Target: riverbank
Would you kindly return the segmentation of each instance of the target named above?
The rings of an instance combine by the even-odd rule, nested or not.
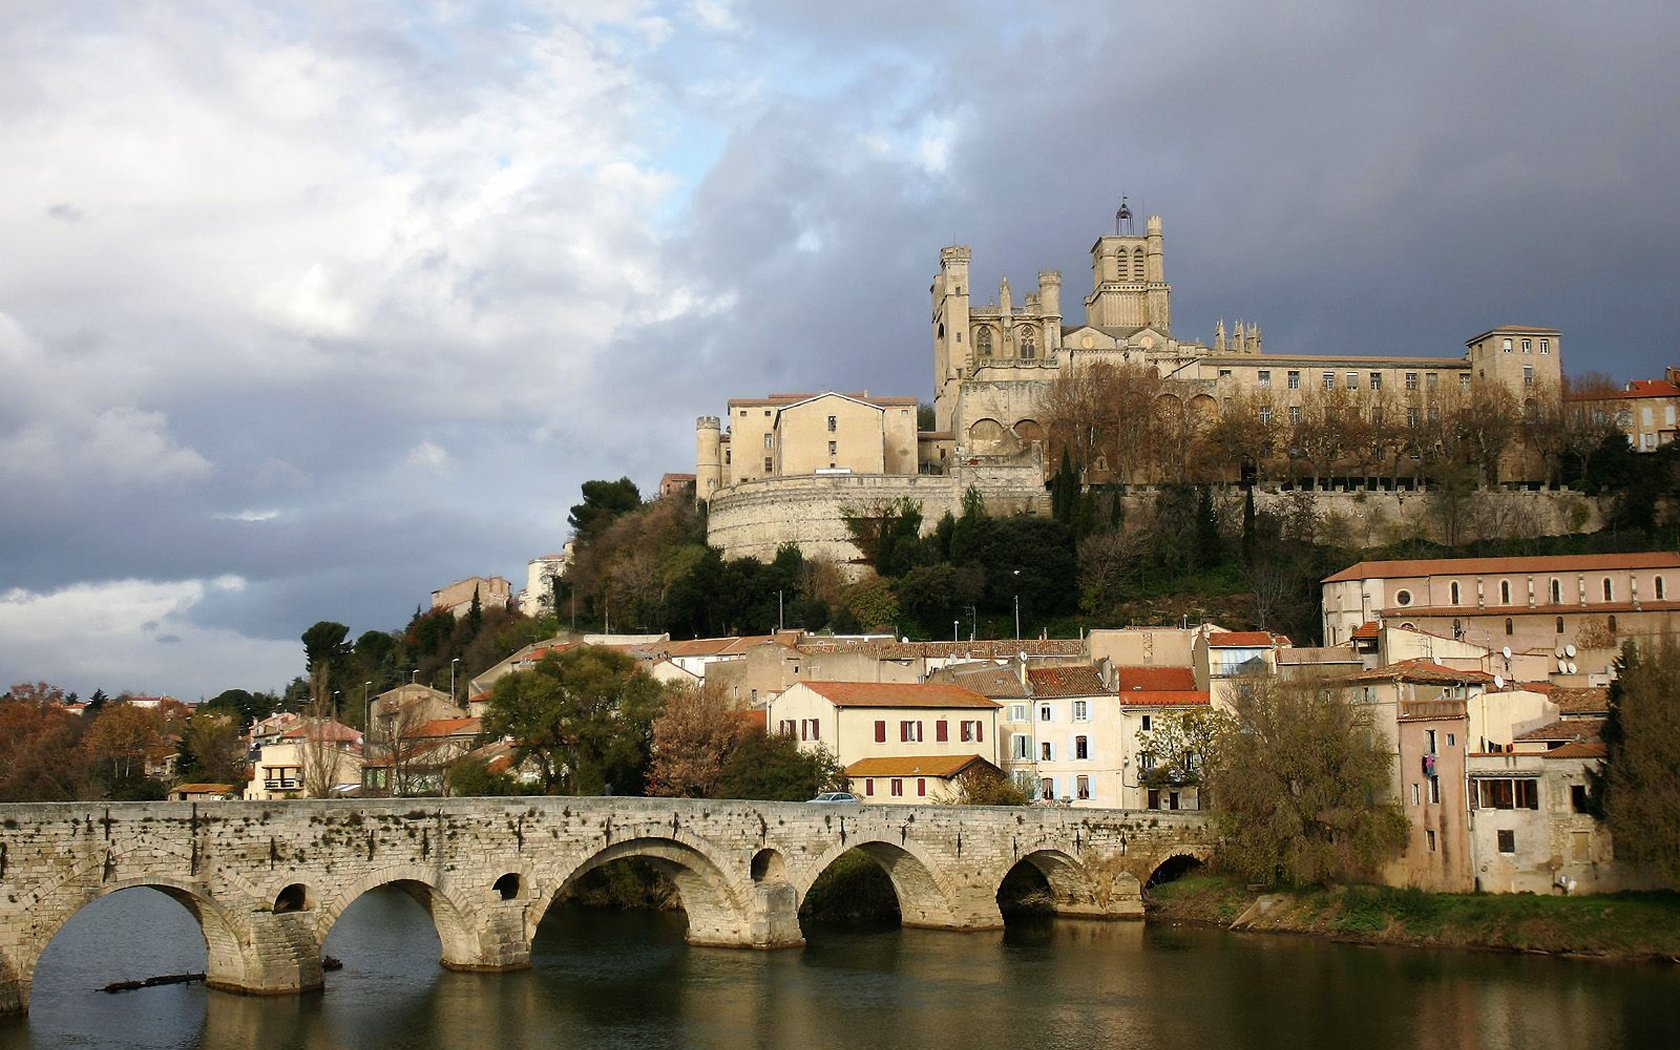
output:
[[[1568,897],[1558,896],[1429,893],[1419,890],[1372,886],[1352,886],[1260,893],[1231,878],[1212,876],[1187,877],[1149,890],[1145,914],[1150,922],[1205,924],[1249,931],[1303,934],[1359,943],[1525,952],[1612,959],[1680,962],[1680,894],[1663,892]]]

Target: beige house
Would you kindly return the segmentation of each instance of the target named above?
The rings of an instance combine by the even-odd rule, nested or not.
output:
[[[431,609],[435,611],[447,609],[459,618],[468,614],[476,594],[481,609],[504,608],[509,604],[512,594],[510,581],[502,577],[478,577],[474,576],[454,582],[431,593]]]
[[[1112,808],[1121,804],[1120,778],[1124,749],[1115,686],[1105,680],[1095,665],[1028,668],[1026,674],[1031,693],[1033,788],[1028,797],[1087,808]]]
[[[1603,425],[1612,423],[1626,435],[1632,448],[1640,452],[1652,452],[1673,442],[1680,429],[1680,368],[1668,367],[1662,379],[1638,379],[1630,381],[1621,391],[1591,391],[1569,396],[1570,408],[1587,422]]]
[[[1377,620],[1469,642],[1494,651],[1568,651],[1566,661],[1584,660],[1591,651],[1596,661],[1585,673],[1604,672],[1623,639],[1660,637],[1680,630],[1680,606],[1671,590],[1680,580],[1680,552],[1360,562],[1323,580],[1322,611],[1326,643],[1345,641],[1363,624]]]
[[[245,786],[244,799],[259,801],[325,796],[355,789],[361,784],[362,734],[353,728],[334,721],[301,721],[280,735],[278,741],[261,746],[254,764],[253,779]],[[310,790],[324,786],[325,790]]]
[[[774,394],[764,398],[731,399],[728,403],[728,433],[723,432],[717,417],[703,417],[697,426],[696,498],[708,499],[720,489],[756,479],[821,474],[915,475],[918,471],[917,400],[912,397],[885,397],[830,392],[815,394]]]
[[[1188,713],[1213,709],[1209,690],[1196,688],[1196,673],[1191,667],[1149,666],[1120,666],[1115,669],[1118,710],[1118,745],[1121,755],[1119,806],[1127,809],[1200,809],[1199,788],[1169,784],[1152,785],[1146,782],[1147,774],[1154,768],[1155,760],[1146,746],[1150,735],[1167,719],[1178,718]]]
[[[1397,738],[1396,778],[1403,784],[1400,800],[1408,821],[1408,840],[1403,855],[1388,865],[1384,873],[1386,882],[1440,892],[1468,892],[1475,888],[1465,779],[1468,734],[1467,702],[1462,699],[1401,700],[1393,727]]]
[[[886,756],[862,759],[845,767],[849,790],[862,801],[898,804],[953,803],[961,800],[962,780],[965,774],[999,777],[1004,775],[996,765],[977,755],[934,755],[930,756]]]
[[[770,700],[766,714],[768,731],[796,737],[802,749],[826,748],[844,767],[866,758],[930,758],[944,756],[977,756],[997,766],[999,704],[960,686],[938,684],[864,683],[813,681],[797,683]]]

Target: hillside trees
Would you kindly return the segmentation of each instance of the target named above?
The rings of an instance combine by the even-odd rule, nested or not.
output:
[[[29,685],[15,686],[0,701],[0,802],[68,801],[89,796],[90,780],[80,740],[85,724],[81,718],[65,710],[56,700],[63,695],[55,688],[39,682],[39,689]]]
[[[1680,645],[1666,638],[1659,644],[1642,648],[1632,641],[1625,645],[1610,698],[1610,713],[1601,735],[1607,747],[1607,759],[1595,782],[1595,797],[1613,835],[1616,857],[1674,884],[1680,883]]]

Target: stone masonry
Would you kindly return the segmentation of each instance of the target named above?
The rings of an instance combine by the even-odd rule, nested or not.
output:
[[[447,968],[494,971],[528,967],[532,937],[548,906],[579,877],[602,865],[633,856],[647,859],[671,877],[682,897],[691,944],[769,949],[802,944],[797,908],[816,879],[840,854],[859,847],[881,864],[896,887],[904,925],[963,930],[994,930],[1003,924],[995,895],[1006,874],[1023,860],[1045,876],[1060,915],[1134,919],[1142,915],[1140,889],[1160,866],[1175,857],[1207,858],[1213,839],[1199,814],[936,806],[870,807],[739,801],[548,797],[509,799],[417,799],[210,803],[26,804],[0,806],[0,1014],[26,1011],[36,961],[63,923],[86,903],[123,888],[150,887],[172,896],[198,919],[208,947],[208,982],[213,988],[255,994],[288,994],[322,987],[321,947],[339,914],[364,892],[390,884],[412,895],[433,917]]]

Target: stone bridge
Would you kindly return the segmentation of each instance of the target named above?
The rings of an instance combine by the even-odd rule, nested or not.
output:
[[[818,876],[841,854],[860,848],[890,875],[905,925],[960,930],[993,930],[1003,925],[996,896],[1007,873],[1023,862],[1041,873],[1060,916],[1141,918],[1141,887],[1174,858],[1206,859],[1213,839],[1199,814],[1146,811],[851,805],[667,799],[548,797],[505,799],[407,799],[200,803],[26,804],[0,806],[0,1014],[26,1011],[36,962],[61,925],[87,903],[124,888],[151,887],[173,897],[198,919],[208,948],[208,983],[216,989],[280,995],[322,987],[321,948],[339,915],[362,894],[381,885],[401,888],[426,908],[437,930],[443,966],[464,970],[505,971],[528,966],[533,935],[550,904],[586,872],[624,858],[643,857],[671,878],[681,896],[692,944],[766,949],[801,945],[798,908]]]

